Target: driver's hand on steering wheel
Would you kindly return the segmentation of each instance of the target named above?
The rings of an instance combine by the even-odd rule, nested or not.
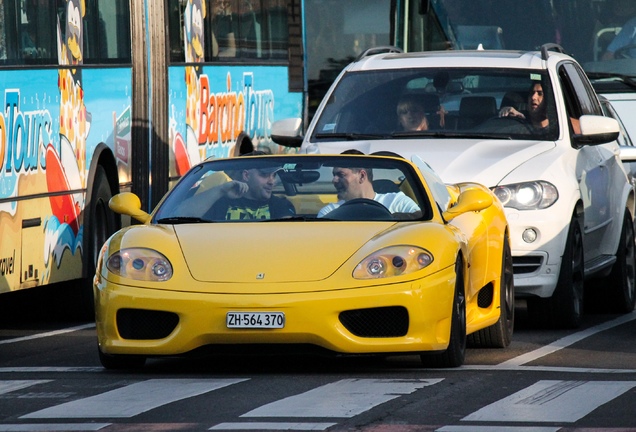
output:
[[[525,115],[514,108],[509,106],[505,106],[507,107],[502,107],[500,111],[499,112],[499,117],[513,117],[525,119]]]

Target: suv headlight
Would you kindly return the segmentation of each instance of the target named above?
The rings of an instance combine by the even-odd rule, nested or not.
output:
[[[417,246],[402,245],[389,247],[379,250],[367,257],[358,264],[353,272],[354,279],[374,279],[398,276],[414,272],[424,268],[433,262],[433,257],[431,253]]]
[[[106,261],[106,266],[110,272],[119,276],[136,280],[151,281],[165,281],[171,278],[173,271],[172,267],[168,259],[163,255],[155,250],[143,248],[130,248],[121,250],[112,254]]]
[[[494,193],[502,203],[506,207],[514,208],[518,210],[532,210],[548,208],[558,200],[558,190],[554,185],[546,181],[533,181],[507,185],[498,186],[493,189]]]

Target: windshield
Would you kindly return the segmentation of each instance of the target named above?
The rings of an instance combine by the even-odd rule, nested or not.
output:
[[[414,166],[404,160],[382,157],[350,156],[305,156],[247,157],[209,161],[195,167],[174,187],[153,216],[153,223],[170,224],[224,222],[304,221],[399,221],[431,219],[432,212],[428,196],[417,175]]]
[[[421,68],[417,69],[379,70],[347,73],[338,83],[321,113],[311,138],[313,142],[329,140],[385,139],[389,138],[404,139],[446,136],[451,137],[504,139],[553,140],[558,136],[558,126],[551,83],[547,74],[542,71],[514,70],[493,68],[483,69],[459,68]],[[537,89],[541,90],[543,102],[540,110],[534,109],[533,100]]]
[[[636,23],[636,0],[535,0],[528,2],[501,0],[431,0],[431,8],[428,14],[420,14],[417,3],[413,2],[408,23],[408,39],[405,44],[408,51],[418,51],[454,49],[476,49],[480,44],[486,49],[536,50],[545,43],[558,43],[581,64],[588,73],[605,72],[636,76],[636,43],[634,30]]]

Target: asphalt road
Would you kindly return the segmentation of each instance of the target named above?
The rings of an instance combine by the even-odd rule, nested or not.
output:
[[[66,320],[63,314],[55,313],[56,299],[40,293],[0,298],[0,431],[86,430],[119,431],[226,430],[312,430],[376,432],[419,431],[461,432],[636,431],[636,312],[625,315],[586,315],[582,327],[576,330],[551,330],[535,328],[525,321],[523,305],[518,308],[515,334],[510,348],[499,350],[469,349],[465,366],[455,369],[422,369],[414,355],[381,359],[363,358],[261,357],[150,360],[144,370],[133,372],[104,371],[98,361],[94,323]]]

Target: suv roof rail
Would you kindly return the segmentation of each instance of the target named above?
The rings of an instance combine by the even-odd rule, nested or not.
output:
[[[376,47],[370,48],[363,52],[357,57],[356,61],[357,61],[367,56],[384,53],[401,53],[405,52],[400,48],[395,46],[380,46]]]
[[[554,43],[546,43],[541,46],[541,55],[543,60],[547,60],[549,53],[549,51],[553,51],[565,54],[565,50],[561,47],[561,45]]]

